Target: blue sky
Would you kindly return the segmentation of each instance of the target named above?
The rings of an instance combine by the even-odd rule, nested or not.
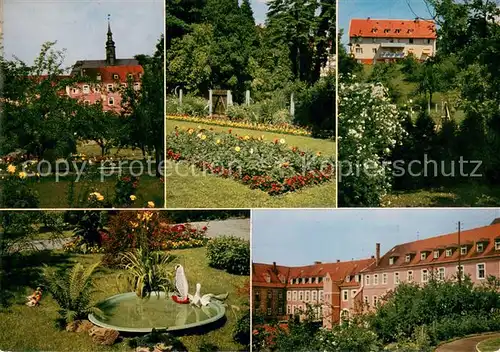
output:
[[[73,65],[78,59],[104,59],[107,27],[107,14],[111,14],[111,23],[117,58],[128,58],[138,54],[153,54],[156,43],[164,31],[164,0],[105,0],[101,1],[93,0],[4,0],[4,53],[9,60],[14,55],[28,64],[32,64],[39,52],[42,44],[47,41],[57,41],[56,49],[67,49],[66,55],[65,66]]]
[[[429,19],[430,15],[424,0],[338,0],[339,28],[344,30],[344,33],[347,33],[349,28],[349,22],[351,18],[367,18],[367,17],[383,19],[413,19],[418,16],[422,18]],[[345,35],[342,40],[343,44],[348,41]]]
[[[255,21],[260,24],[265,22],[267,9],[266,0],[251,0],[251,3],[254,14]]]
[[[315,261],[332,262],[338,259],[343,261],[355,259],[368,258],[375,254],[375,243],[380,242],[382,254],[391,249],[394,245],[457,231],[457,222],[461,221],[463,230],[489,225],[493,219],[500,216],[500,209],[365,209],[314,210],[299,209],[297,210],[256,210],[252,212],[252,256],[254,262],[272,263],[274,261],[283,265],[308,265]]]

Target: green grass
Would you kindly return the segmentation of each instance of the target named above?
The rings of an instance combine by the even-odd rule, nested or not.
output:
[[[481,352],[495,352],[499,350],[500,350],[500,337],[496,337],[498,338],[493,338],[485,340],[481,342],[477,345],[477,349]]]
[[[38,192],[41,208],[66,208],[70,206],[68,203],[68,192],[71,181],[69,177],[62,178],[58,183],[53,177],[47,177],[41,179],[39,183],[34,183],[33,188]],[[149,201],[153,201],[157,207],[163,207],[164,203],[164,186],[158,178],[145,175],[140,177],[139,185],[137,191],[135,204],[139,207],[143,206]],[[83,182],[75,182],[75,195],[83,192],[90,187],[99,192],[107,199],[114,197],[114,189],[116,181],[116,177],[106,177],[103,182],[98,178]]]
[[[471,185],[465,184],[458,187],[423,190],[419,190],[394,192],[384,197],[382,204],[385,207],[491,207],[500,205],[500,187],[487,186],[481,185]]]
[[[55,324],[58,307],[54,300],[45,292],[40,306],[33,308],[25,306],[25,296],[31,294],[40,281],[41,264],[46,263],[51,266],[60,267],[68,266],[78,261],[86,266],[100,260],[101,255],[75,255],[57,251],[51,252],[46,251],[20,257],[10,268],[3,284],[2,296],[9,298],[9,304],[0,310],[0,350],[28,351],[132,351],[125,340],[112,346],[108,347],[93,344],[90,337],[86,334],[71,333],[58,329]],[[243,311],[250,298],[237,292],[249,279],[248,277],[232,275],[222,271],[209,268],[204,248],[172,251],[176,257],[176,262],[184,265],[192,292],[196,282],[202,283],[202,292],[224,293],[229,292],[226,313],[227,320],[224,326],[201,335],[182,336],[180,339],[189,351],[197,351],[202,342],[212,343],[218,346],[220,350],[237,350],[243,348],[232,340],[232,335],[236,322],[235,314],[242,315],[237,309],[233,310],[231,306],[238,307]],[[97,290],[94,295],[96,302],[121,292],[116,283],[116,276],[119,270],[100,267],[97,272],[95,281]]]
[[[120,157],[128,159],[142,159],[143,157],[142,153],[140,149],[124,148],[111,148],[108,152],[108,157]],[[89,157],[96,156],[101,156],[101,148],[94,142],[84,143],[86,144],[80,143],[77,147],[77,153],[82,153]]]
[[[176,126],[180,127],[197,129],[199,127],[206,129],[210,129],[217,132],[227,132],[230,128],[233,134],[244,136],[246,135],[258,137],[264,135],[266,140],[271,141],[275,139],[285,139],[286,143],[291,146],[295,146],[302,150],[307,149],[316,152],[320,152],[324,155],[335,155],[336,149],[335,141],[322,139],[318,139],[302,136],[296,136],[271,132],[266,132],[247,129],[226,127],[182,121],[167,120],[167,137],[168,139],[168,134],[174,130]]]
[[[336,207],[336,189],[334,181],[317,186],[307,187],[298,191],[278,196],[271,196],[260,190],[253,190],[237,181],[207,174],[203,175],[197,169],[182,163],[168,163],[166,172],[167,208],[237,208],[282,207],[299,208]],[[233,128],[231,133],[240,135],[259,136],[264,135],[267,140],[271,141],[277,138],[284,138],[289,145],[296,146],[300,149],[309,149],[315,152],[319,151],[324,155],[335,155],[335,143],[331,141],[299,136],[284,135],[282,134],[249,130],[245,129]],[[180,121],[167,121],[167,131],[173,131],[175,126],[184,127],[213,129],[215,131],[228,131],[227,127],[212,126]]]
[[[236,181],[208,174],[203,176],[195,168],[179,163],[170,166],[175,166],[177,172],[173,172],[173,168],[167,168],[166,186],[167,190],[167,208],[259,208],[266,207],[273,208],[278,207],[303,208],[336,207],[336,189],[334,181],[315,186],[307,187],[297,191],[277,196],[271,196],[262,190],[252,190],[247,186]],[[197,174],[193,175],[190,170],[195,170]]]

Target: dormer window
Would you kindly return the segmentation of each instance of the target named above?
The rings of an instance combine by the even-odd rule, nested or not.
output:
[[[467,246],[461,246],[461,255],[466,255],[468,250]]]
[[[360,280],[361,275],[355,275],[355,282],[359,282]]]
[[[496,239],[495,242],[495,250],[500,250],[500,239]]]
[[[346,282],[350,282],[350,276],[348,276],[350,275],[346,276],[345,280]]]
[[[477,243],[476,246],[476,250],[479,254],[480,253],[484,251],[484,245],[481,241],[481,243]]]
[[[389,33],[390,31],[390,29],[384,29],[384,33]]]
[[[96,80],[101,81],[102,79],[101,74],[99,73],[97,73]]]
[[[401,31],[401,29],[397,29],[396,28],[395,33],[400,33]]]
[[[411,256],[412,255],[408,254],[405,256],[405,262],[408,263],[411,261]]]
[[[90,93],[90,89],[89,85],[83,85],[83,93],[87,94]]]
[[[140,88],[140,83],[136,82],[135,84],[134,82],[134,90],[139,90]]]
[[[438,259],[440,255],[440,251],[439,250],[435,250],[433,253],[433,257],[434,259]]]
[[[451,257],[453,252],[453,250],[451,249],[446,249],[445,256],[447,257]]]
[[[290,279],[289,282],[291,284],[293,284],[293,279]]]
[[[389,260],[389,265],[393,265],[395,262],[395,257],[390,257]]]
[[[118,80],[119,79],[119,75],[117,74],[113,74],[113,78],[114,80]]]
[[[127,73],[127,77],[130,79],[134,78],[133,77],[133,75],[129,73],[128,75]]]
[[[266,282],[269,283],[271,282],[271,278],[269,274],[265,274],[264,277]]]
[[[421,252],[421,260],[425,260],[427,257],[427,252]]]

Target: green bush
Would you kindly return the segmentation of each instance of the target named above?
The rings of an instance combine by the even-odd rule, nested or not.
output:
[[[375,333],[367,328],[358,326],[353,324],[345,324],[343,325],[336,325],[331,330],[327,329],[322,329],[316,334],[315,338],[317,345],[316,350],[325,351],[339,351],[346,352],[350,351],[365,352],[373,352],[380,351],[380,344]]]
[[[248,105],[233,105],[228,107],[226,114],[230,120],[235,121],[248,121],[248,122],[257,120],[257,117],[255,116],[255,112],[251,105],[247,106]]]
[[[21,178],[14,175],[10,175],[3,180],[1,184],[0,199],[0,206],[3,208],[39,208],[39,200],[37,192],[30,187],[28,178]]]
[[[182,104],[183,105],[179,104],[179,98],[174,96],[167,97],[166,104],[166,110],[167,114],[179,114],[193,116],[208,116],[207,100],[203,98],[189,95],[183,96]]]
[[[233,332],[233,339],[237,342],[244,346],[249,350],[250,344],[250,323],[251,319],[250,310],[247,310],[244,315],[239,318]]]
[[[223,237],[216,238],[210,241],[207,246],[207,256],[210,266],[219,269],[225,270],[231,274],[244,275],[249,275],[250,271],[250,247],[249,242],[234,236],[221,236]]]

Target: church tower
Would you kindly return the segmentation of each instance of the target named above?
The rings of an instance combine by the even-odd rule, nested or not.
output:
[[[109,19],[110,15],[108,15],[108,28],[106,46],[106,65],[110,65],[111,66],[115,65],[116,59],[115,44],[112,37],[112,34],[110,26],[110,21]]]

